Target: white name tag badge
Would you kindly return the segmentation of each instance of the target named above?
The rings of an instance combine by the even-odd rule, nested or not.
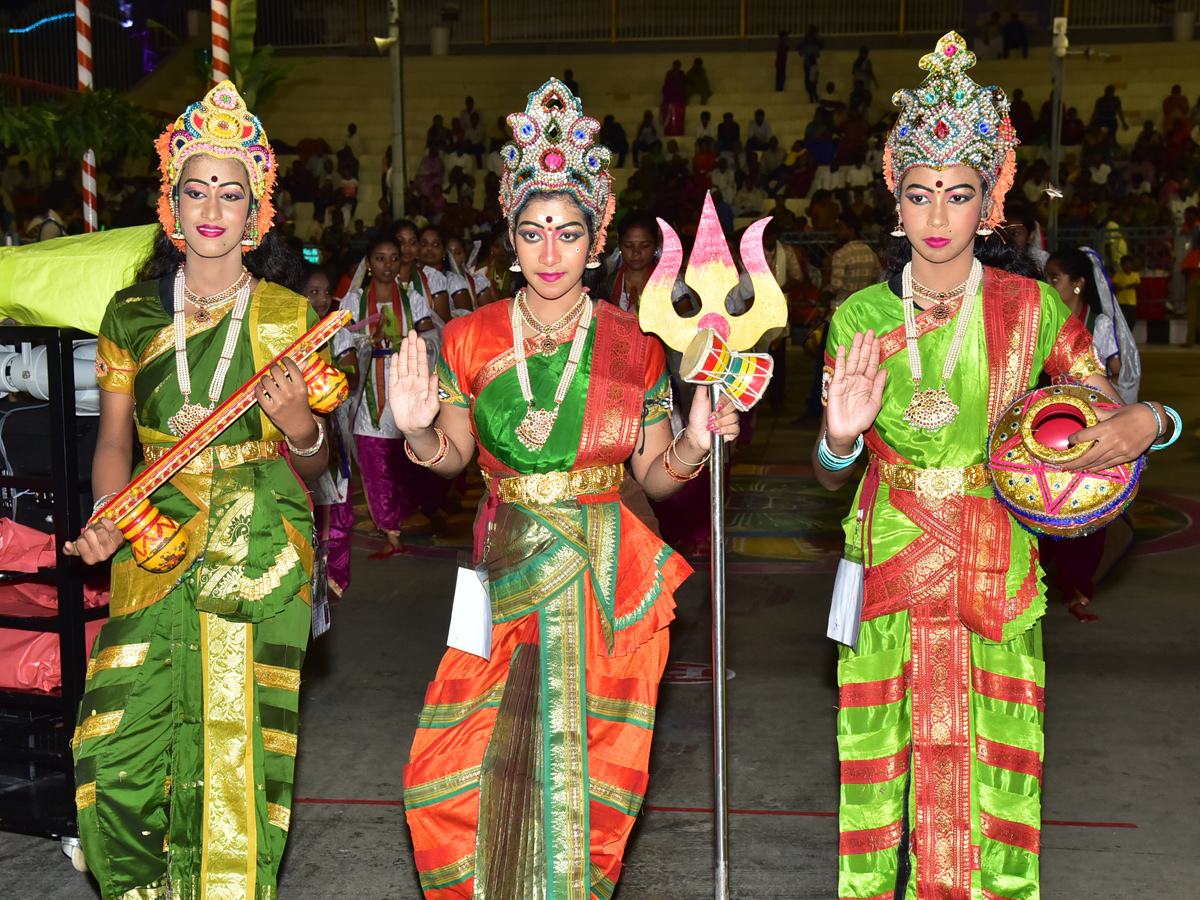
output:
[[[863,599],[864,581],[864,569],[862,564],[842,558],[837,571],[828,623],[827,637],[856,649],[860,629]]]
[[[477,569],[459,566],[457,570],[457,578],[447,645],[489,661],[491,654],[492,623],[490,595],[486,583]]]

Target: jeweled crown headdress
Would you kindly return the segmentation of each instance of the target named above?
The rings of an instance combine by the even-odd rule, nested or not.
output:
[[[506,118],[515,138],[504,146],[502,153],[505,168],[501,181],[501,204],[510,223],[531,192],[569,192],[592,216],[596,232],[593,253],[604,244],[605,234],[615,208],[611,174],[607,171],[612,156],[608,148],[594,141],[594,135],[600,128],[599,121],[583,115],[581,103],[560,80],[552,78],[531,94],[525,111],[511,114]]]
[[[186,246],[179,230],[175,189],[186,160],[197,154],[205,154],[219,158],[233,158],[242,162],[248,173],[250,191],[256,202],[257,214],[248,224],[247,239],[243,241],[243,250],[252,249],[271,226],[274,215],[271,197],[276,177],[275,158],[259,119],[250,112],[233,84],[228,79],[213,87],[202,100],[189,105],[183,114],[161,134],[156,142],[162,178],[162,191],[158,207],[160,221],[175,245],[182,250]]]
[[[992,202],[982,227],[991,228],[1004,220],[1003,202],[1015,174],[1015,147],[1018,142],[1009,118],[1010,104],[1003,90],[996,86],[980,87],[965,71],[976,64],[976,58],[958,33],[951,31],[939,40],[934,51],[921,58],[919,66],[930,73],[918,89],[896,91],[891,101],[902,110],[886,141],[883,166],[887,186],[898,195],[905,172],[916,166],[927,166],[939,170],[961,165],[970,166],[982,173]]]

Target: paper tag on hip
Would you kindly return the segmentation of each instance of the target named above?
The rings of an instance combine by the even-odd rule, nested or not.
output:
[[[863,601],[864,579],[864,569],[862,564],[842,558],[836,575],[827,631],[827,637],[856,649],[860,629]]]
[[[458,566],[457,577],[447,644],[456,649],[489,660],[491,655],[492,623],[492,612],[487,580],[486,563],[476,567]]]

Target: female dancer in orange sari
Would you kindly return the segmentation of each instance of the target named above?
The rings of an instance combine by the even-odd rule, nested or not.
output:
[[[628,836],[644,797],[658,683],[667,657],[667,625],[673,617],[673,591],[692,570],[618,501],[626,461],[649,497],[665,498],[702,471],[711,431],[735,437],[738,417],[729,403],[713,414],[704,391],[696,391],[685,429],[672,440],[668,422],[670,391],[662,346],[642,333],[634,316],[589,297],[592,279],[602,285],[597,257],[613,209],[608,149],[592,143],[599,123],[582,115],[579,101],[554,79],[530,96],[527,111],[509,116],[516,142],[506,145],[502,198],[524,286],[511,300],[491,304],[447,324],[437,374],[429,374],[421,339],[410,333],[390,371],[389,403],[414,459],[449,478],[461,471],[477,448],[491,489],[476,526],[476,562],[487,567],[491,615],[490,659],[451,648],[430,687],[405,776],[405,802],[423,888],[427,898],[610,898]]]

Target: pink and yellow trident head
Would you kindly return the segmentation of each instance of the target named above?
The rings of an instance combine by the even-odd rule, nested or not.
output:
[[[705,200],[697,235],[684,277],[685,282],[700,296],[701,310],[698,316],[684,319],[676,314],[671,298],[672,290],[681,267],[683,254],[679,238],[667,222],[657,219],[663,234],[663,246],[660,260],[647,284],[640,302],[640,324],[644,331],[657,333],[669,347],[684,352],[699,331],[709,327],[722,338],[729,349],[737,351],[750,349],[769,329],[787,326],[787,302],[765,258],[761,235],[770,221],[769,217],[758,220],[745,230],[741,243],[741,258],[753,285],[754,299],[751,309],[743,315],[730,315],[725,308],[725,298],[740,279],[709,195]]]

